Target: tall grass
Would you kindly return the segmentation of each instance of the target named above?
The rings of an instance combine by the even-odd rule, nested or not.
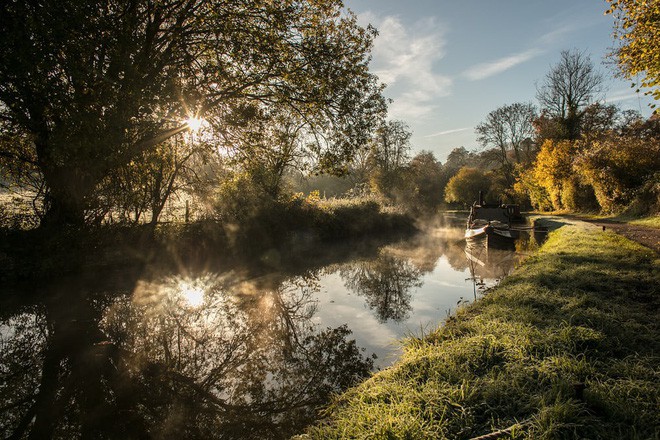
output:
[[[660,318],[658,310],[659,259],[651,251],[611,233],[566,226],[554,232],[538,254],[530,258],[499,286],[482,299],[461,309],[436,331],[427,336],[405,340],[405,352],[398,363],[338,397],[327,410],[323,422],[309,429],[304,438],[409,439],[467,439],[514,426],[507,438],[554,439],[654,439],[660,435]]]

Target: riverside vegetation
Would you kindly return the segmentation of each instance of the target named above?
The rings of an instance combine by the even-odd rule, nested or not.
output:
[[[179,223],[152,225],[112,225],[81,229],[62,229],[57,233],[39,228],[32,230],[0,229],[0,280],[10,282],[53,277],[90,269],[138,268],[147,263],[154,263],[171,266],[182,259],[208,266],[214,261],[260,263],[266,267],[273,264],[269,256],[281,251],[288,256],[307,252],[315,246],[333,241],[370,237],[375,238],[388,236],[390,240],[401,234],[406,235],[416,231],[412,217],[398,210],[385,207],[375,198],[338,199],[322,200],[314,192],[309,196],[296,195],[285,202],[274,202],[256,207],[249,213],[236,218],[228,218],[220,222],[213,219],[200,220],[189,224]],[[41,258],[34,258],[37,252]]]
[[[512,426],[508,438],[532,438],[537,439],[580,438],[642,439],[657,438],[660,433],[660,382],[658,378],[660,339],[658,286],[660,279],[658,254],[614,234],[576,226],[565,226],[552,233],[537,255],[530,257],[509,277],[482,299],[461,309],[437,330],[425,336],[408,338],[404,343],[405,352],[399,362],[337,398],[327,412],[325,422],[310,429],[303,438],[419,439],[426,438],[471,438]]]

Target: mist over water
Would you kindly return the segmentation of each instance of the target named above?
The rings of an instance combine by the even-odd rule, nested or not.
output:
[[[463,242],[464,217],[446,215],[426,224],[422,234],[389,243],[347,243],[315,250],[315,258],[299,258],[295,255],[278,255],[278,270],[254,270],[248,267],[217,269],[187,267],[183,260],[178,271],[148,268],[142,273],[81,274],[51,281],[47,284],[3,292],[0,316],[0,368],[2,372],[0,428],[3,437],[68,438],[88,435],[95,438],[153,437],[158,438],[287,438],[317,420],[319,410],[333,394],[359,382],[377,368],[385,368],[397,358],[399,337],[431,331],[462,302],[474,300],[484,289],[509,273],[534,240],[526,239],[517,244],[518,249],[496,250]]]

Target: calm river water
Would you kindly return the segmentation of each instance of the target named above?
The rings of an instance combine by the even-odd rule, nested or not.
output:
[[[86,274],[59,279],[42,288],[33,287],[2,292],[0,314],[0,432],[3,438],[287,438],[318,419],[318,409],[328,402],[331,395],[358,382],[374,370],[390,365],[399,353],[398,338],[432,330],[463,301],[471,301],[509,272],[534,241],[527,238],[516,244],[517,250],[495,250],[477,246],[469,247],[461,240],[465,218],[447,215],[437,220],[423,233],[391,244],[351,243],[320,249],[311,257],[286,256],[289,261],[297,261],[294,269],[255,272],[233,266],[231,270],[190,268],[182,260],[177,271],[146,270],[139,273]],[[283,255],[269,256],[276,261]]]

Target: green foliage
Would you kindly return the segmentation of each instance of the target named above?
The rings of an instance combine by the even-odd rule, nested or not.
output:
[[[271,247],[276,247],[286,242],[287,237],[304,236],[311,240],[330,240],[355,238],[367,235],[375,235],[397,231],[403,232],[412,230],[412,219],[406,215],[385,209],[382,201],[374,197],[327,199],[322,198],[318,190],[310,192],[306,197],[302,192],[291,195],[282,194],[277,198],[273,198],[252,180],[250,173],[240,173],[224,180],[217,192],[214,206],[215,218],[228,227],[233,241],[243,243],[259,243],[258,250]]]
[[[409,191],[400,198],[407,207],[418,210],[427,211],[436,209],[443,201],[443,194],[445,185],[443,181],[443,170],[442,166],[431,152],[426,151],[422,151],[412,159],[408,168],[408,174],[407,179]]]
[[[0,34],[4,35],[0,55],[0,109],[1,129],[30,139],[19,146],[0,143],[0,156],[11,158],[26,167],[36,165],[47,186],[47,219],[53,223],[83,224],[86,213],[98,204],[99,189],[119,169],[142,158],[169,137],[188,129],[182,121],[193,115],[204,117],[215,132],[214,144],[248,147],[247,156],[257,157],[265,142],[256,135],[266,123],[278,141],[295,130],[315,141],[312,149],[320,169],[342,171],[357,147],[367,144],[375,124],[381,120],[386,107],[377,78],[367,70],[375,29],[358,27],[357,18],[336,0],[296,0],[279,3],[265,0],[207,0],[191,3],[174,0],[125,2],[115,1],[49,0],[37,3],[3,2],[0,8]]]
[[[518,172],[516,182],[513,187],[514,192],[518,200],[522,202],[521,205],[526,205],[527,200],[534,209],[542,211],[549,211],[553,208],[551,199],[545,187],[538,182],[535,176],[533,168],[526,168]]]
[[[237,172],[229,175],[222,180],[215,193],[214,198],[214,204],[213,208],[217,219],[222,223],[240,223],[254,217],[259,212],[272,207],[276,201],[260,187],[254,181],[249,173],[245,172]]]
[[[593,188],[590,184],[583,183],[584,178],[573,175],[561,181],[560,198],[562,207],[572,212],[587,211],[598,211],[600,207]]]
[[[458,173],[449,180],[445,189],[445,201],[452,203],[460,203],[464,205],[470,205],[474,202],[479,200],[479,192],[483,191],[486,195],[490,189],[493,180],[485,173],[478,169],[465,167],[460,169]]]
[[[660,395],[657,379],[660,333],[654,311],[659,305],[657,259],[646,249],[613,234],[573,227],[565,227],[553,234],[537,256],[531,257],[511,276],[482,299],[458,311],[445,325],[426,337],[407,339],[401,360],[390,368],[375,374],[370,380],[338,397],[328,410],[323,423],[309,429],[305,438],[436,439],[472,438],[524,422],[515,428],[511,438],[582,438],[627,439],[654,438],[658,436]]]
[[[372,191],[390,198],[394,198],[394,190],[403,186],[404,180],[405,167],[409,161],[410,143],[411,133],[408,126],[403,121],[388,121],[378,127],[369,145],[370,151],[369,160],[372,164],[370,180]]]

